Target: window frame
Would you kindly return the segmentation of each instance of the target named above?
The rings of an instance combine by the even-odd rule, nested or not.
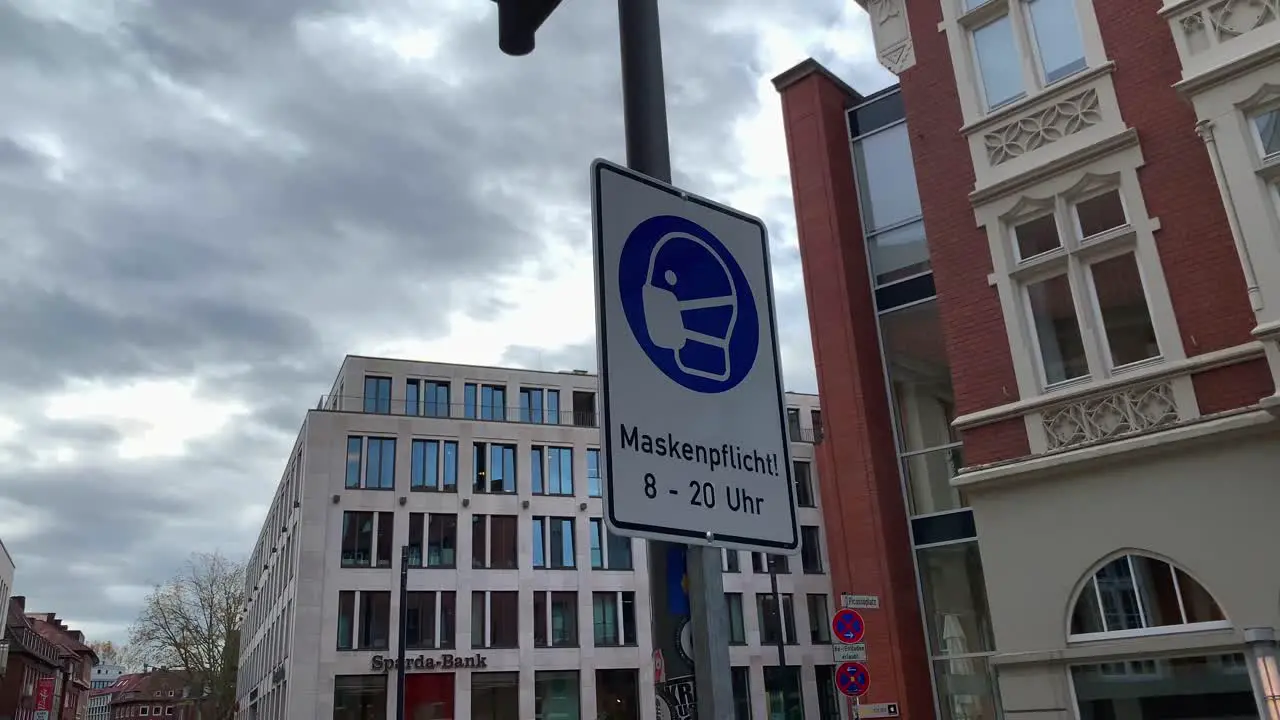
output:
[[[1078,76],[1096,66],[1098,59],[1090,57],[1086,21],[1093,19],[1083,13],[1080,3],[1075,0],[1052,0],[1068,3],[1075,15],[1082,66],[1053,80],[1049,79],[1044,65],[1042,52],[1036,34],[1030,6],[1032,0],[986,0],[967,10],[965,0],[953,0],[956,22],[961,30],[979,118],[995,114],[1004,109],[1035,97]],[[1018,66],[1021,76],[1022,93],[995,104],[989,101],[978,50],[976,32],[1004,18],[1008,19],[1014,47],[1018,57]]]
[[[410,492],[435,492],[456,494],[458,490],[458,459],[460,442],[456,440],[422,437],[412,437],[410,441]],[[435,455],[434,484],[426,484],[427,460],[433,445]],[[422,457],[423,483],[418,485],[418,473],[419,465],[418,450],[420,446],[424,448]],[[451,469],[450,467],[449,452],[451,448],[453,453]]]
[[[1068,643],[1076,644],[1215,631],[1232,629],[1233,625],[1225,610],[1210,590],[1196,577],[1182,567],[1164,558],[1141,552],[1126,552],[1111,556],[1092,567],[1083,581],[1079,583],[1068,608],[1066,636]],[[1169,570],[1183,623],[1116,630],[1104,630],[1099,632],[1071,633],[1072,618],[1079,603],[1085,600],[1084,593],[1091,593],[1101,618],[1105,618],[1105,608],[1101,599],[1102,591],[1098,586],[1097,575],[1116,560],[1125,559],[1128,564],[1130,585],[1134,592],[1139,614],[1144,623],[1148,622],[1144,601],[1138,587],[1134,559],[1139,557],[1160,563]],[[1178,579],[1179,572],[1198,585],[1203,592],[1210,598],[1223,616],[1222,620],[1187,622],[1185,594]]]

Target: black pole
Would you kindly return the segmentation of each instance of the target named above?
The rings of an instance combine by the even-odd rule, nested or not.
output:
[[[671,171],[658,9],[656,0],[618,0],[625,142],[628,167],[664,182],[671,183]]]
[[[768,564],[774,608],[774,613],[776,620],[778,662],[780,670],[780,680],[783,684],[780,688],[780,693],[784,718],[791,718],[786,681],[788,677],[785,650],[785,631],[781,598],[778,587],[777,572],[777,557],[771,554],[766,556]]]
[[[397,695],[396,720],[405,720],[406,662],[406,650],[408,607],[408,576],[410,549],[408,545],[402,546],[400,574],[398,631],[397,650],[397,683],[398,691]]]

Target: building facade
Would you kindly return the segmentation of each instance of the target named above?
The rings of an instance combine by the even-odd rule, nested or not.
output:
[[[4,545],[0,540],[0,618],[8,618],[9,600],[13,584],[15,572],[15,564]],[[5,673],[8,663],[9,644],[7,638],[0,637],[0,678]]]
[[[238,686],[239,716],[261,720],[394,718],[401,548],[408,549],[407,716],[487,720],[656,718],[646,543],[611,535],[603,525],[595,376],[580,371],[551,373],[349,356],[330,392],[305,420],[251,560]],[[739,718],[763,718],[786,702],[794,718],[839,718],[828,629],[832,599],[812,458],[817,397],[791,394],[788,399],[805,550],[777,568],[782,621],[778,624],[766,557],[726,552],[724,582]],[[778,668],[778,637],[784,644],[788,668]]]
[[[51,694],[61,687],[62,649],[38,632],[33,621],[27,618],[25,611],[25,597],[13,596],[10,600],[4,633],[9,650],[6,671],[0,682],[0,717],[8,717],[14,720],[34,720],[37,707],[37,696],[48,688]],[[41,701],[51,711],[59,707],[54,698],[50,697]]]
[[[91,688],[96,689],[106,688],[114,684],[119,678],[125,674],[125,668],[123,665],[104,663],[99,663],[93,667],[91,677]]]
[[[878,56],[901,84],[865,97],[810,60],[775,79],[782,97],[809,308],[828,438],[817,453],[828,531],[835,539],[839,512],[858,541],[831,547],[834,591],[882,594],[890,607],[869,614],[870,701],[900,702],[904,716],[951,718],[1145,718],[1176,712],[1199,718],[1280,717],[1274,636],[1280,624],[1280,570],[1266,551],[1280,542],[1277,326],[1280,219],[1272,174],[1280,27],[1271,0],[1147,0],[1119,3],[1082,0],[874,0],[868,3]]]

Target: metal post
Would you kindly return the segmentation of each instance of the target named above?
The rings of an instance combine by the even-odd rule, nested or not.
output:
[[[408,585],[410,550],[409,545],[403,545],[401,555],[397,651],[397,689],[396,720],[405,720],[406,666],[407,625],[408,613]]]
[[[778,586],[777,573],[777,557],[771,554],[765,554],[766,560],[770,576],[771,590],[773,602],[774,617],[776,621],[778,663],[780,670],[780,678],[785,680],[787,676],[786,670],[787,666],[785,651],[786,642],[783,610]],[[785,718],[791,718],[787,691],[785,685],[780,690],[783,714]]]
[[[722,572],[722,551],[718,548],[690,546],[686,548],[689,602],[694,665],[704,670],[696,674],[680,657],[677,634],[679,627],[669,608],[667,574],[670,543],[649,542],[652,621],[655,647],[661,649],[669,678],[694,674],[698,720],[733,720],[733,702]],[[657,0],[618,0],[626,155],[628,167],[664,182],[671,183],[671,169]]]

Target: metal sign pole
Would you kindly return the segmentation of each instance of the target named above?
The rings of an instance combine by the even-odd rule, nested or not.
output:
[[[678,620],[671,611],[670,595],[679,590],[667,586],[678,578],[669,578],[668,566],[672,549],[680,546],[656,541],[648,541],[654,646],[661,650],[668,678],[695,675],[697,719],[702,720],[733,720],[733,702],[721,560],[723,552],[718,548],[689,546],[685,548],[693,658],[694,665],[704,670],[695,674],[681,656]],[[659,19],[657,0],[618,0],[626,152],[628,167],[663,182],[671,183],[671,171]]]
[[[405,720],[406,708],[405,696],[406,690],[406,651],[408,608],[408,576],[410,548],[407,544],[402,547],[400,570],[399,607],[397,650],[397,689],[396,720]]]

